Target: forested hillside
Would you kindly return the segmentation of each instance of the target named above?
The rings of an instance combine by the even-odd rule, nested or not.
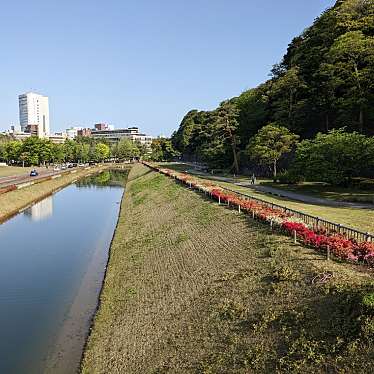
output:
[[[250,140],[260,128],[270,123],[277,126],[283,126],[299,136],[301,140],[312,138],[318,133],[344,127],[350,132],[354,131],[370,136],[374,135],[374,0],[339,0],[332,8],[327,10],[308,28],[300,35],[293,39],[280,63],[274,65],[269,80],[260,85],[224,102],[215,111],[202,111],[192,110],[185,115],[178,130],[172,135],[172,143],[185,159],[203,161],[217,167],[235,167],[236,162],[243,164],[248,163],[248,156],[245,150]]]

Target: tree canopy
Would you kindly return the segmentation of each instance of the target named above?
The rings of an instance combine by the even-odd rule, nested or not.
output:
[[[242,156],[251,138],[263,127],[271,123],[276,123],[305,139],[310,139],[320,132],[326,133],[333,129],[345,128],[347,132],[357,132],[370,136],[374,136],[374,2],[370,0],[338,0],[334,6],[321,14],[312,25],[291,41],[281,61],[274,65],[269,79],[263,83],[242,93],[237,97],[227,99],[214,110],[208,111],[190,110],[183,119],[178,129],[172,136],[171,140],[175,149],[179,151],[185,160],[206,162],[213,167],[236,168],[235,163],[243,162]],[[228,104],[235,113],[235,119],[230,126],[231,135],[223,130],[222,124],[226,121],[219,120]]]

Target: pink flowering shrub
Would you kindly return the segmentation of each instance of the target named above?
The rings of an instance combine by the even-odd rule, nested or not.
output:
[[[178,173],[172,170],[164,168],[155,168],[152,164],[144,163],[164,174],[174,178],[189,186],[203,190],[210,193],[213,198],[223,203],[228,203],[233,206],[239,207],[245,212],[250,213],[256,218],[263,221],[272,222],[279,225],[287,234],[292,235],[296,232],[296,237],[305,244],[314,248],[322,252],[326,252],[328,247],[335,257],[352,262],[366,263],[370,266],[374,266],[374,243],[368,242],[358,242],[353,239],[349,239],[343,235],[339,234],[328,234],[326,230],[320,227],[310,228],[303,223],[290,221],[291,213],[285,213],[282,209],[269,207],[268,205],[251,199],[244,199],[234,193],[230,193],[219,187],[214,185],[210,182],[201,181],[188,174],[182,173]]]

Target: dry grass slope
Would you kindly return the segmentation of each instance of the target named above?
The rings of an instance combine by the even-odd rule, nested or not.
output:
[[[339,372],[374,372],[373,345],[374,327],[373,310],[370,305],[372,276],[347,265],[325,260],[319,255],[310,250],[291,243],[288,238],[271,233],[267,227],[205,199],[201,196],[178,185],[173,181],[138,164],[130,172],[128,184],[111,250],[109,265],[101,298],[101,303],[87,346],[82,365],[82,373],[200,373]],[[335,276],[326,283],[312,284],[311,280],[318,274],[328,271]],[[362,298],[366,293],[369,302],[363,303]]]

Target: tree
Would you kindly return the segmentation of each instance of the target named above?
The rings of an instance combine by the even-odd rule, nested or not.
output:
[[[52,162],[63,162],[65,158],[64,148],[64,144],[53,144],[52,147],[52,155],[51,153],[52,158]]]
[[[238,135],[243,145],[247,145],[249,140],[262,126],[266,124],[266,119],[269,113],[268,108],[268,98],[265,85],[261,85],[260,87],[243,92],[236,100],[236,105],[239,110],[239,122]]]
[[[22,153],[25,157],[23,161],[30,165],[39,165],[39,164],[42,160],[42,140],[35,136],[31,136],[23,141],[22,143],[21,141],[21,148],[20,153],[19,155]]]
[[[19,157],[22,151],[22,142],[20,141],[11,141],[7,143],[6,142],[5,149],[5,154],[4,154],[8,163],[11,162],[15,162],[19,160]]]
[[[96,160],[101,162],[108,158],[110,154],[110,150],[109,146],[103,143],[97,143],[95,147],[95,158]]]
[[[90,145],[86,143],[76,143],[75,149],[75,153],[76,161],[85,163],[89,161],[89,159]]]
[[[374,63],[374,37],[366,36],[360,31],[352,31],[346,33],[338,38],[332,46],[328,54],[334,68],[335,74],[340,83],[338,86],[345,94],[345,99],[352,102],[358,109],[359,115],[359,130],[363,133],[364,125],[364,116],[366,108],[370,99],[374,97],[372,93],[373,85]]]
[[[274,123],[270,123],[262,128],[258,132],[250,141],[247,148],[247,151],[251,159],[257,160],[262,164],[271,166],[274,180],[276,180],[277,174],[277,164],[280,158],[285,154],[291,151],[293,146],[297,143],[299,136],[290,132],[286,127],[279,126]]]
[[[338,130],[331,130],[328,134],[318,133],[315,139],[305,140],[299,143],[296,150],[295,157],[292,167],[293,171],[312,181],[319,181],[326,182],[337,185],[349,182],[354,176],[371,175],[374,164],[374,138],[365,136],[356,132],[349,133],[342,129]]]
[[[76,161],[76,143],[74,140],[66,139],[64,143],[64,160],[67,161],[71,162]]]
[[[39,146],[39,161],[44,163],[45,165],[46,161],[48,163],[52,161],[53,159],[53,143],[48,139],[40,139]]]
[[[130,140],[125,138],[120,140],[117,144],[115,148],[114,155],[119,158],[117,159],[124,160],[128,160],[139,156],[139,150],[136,144]]]
[[[239,111],[235,103],[231,101],[223,101],[217,110],[217,115],[215,123],[218,131],[218,136],[229,143],[232,151],[233,161],[233,165],[235,173],[239,173],[238,152],[237,148],[240,141],[237,133],[239,125],[238,119],[239,117]]]
[[[156,138],[158,139],[153,139],[151,146],[152,152],[150,158],[155,161],[169,161],[179,156],[180,154],[179,152],[175,150],[170,139],[164,138]]]
[[[301,91],[307,87],[300,76],[299,67],[297,66],[293,66],[275,80],[271,87],[273,99],[273,107],[275,110],[274,118],[282,123],[287,124],[290,129],[295,129],[295,113],[298,103],[300,104],[299,96]]]

